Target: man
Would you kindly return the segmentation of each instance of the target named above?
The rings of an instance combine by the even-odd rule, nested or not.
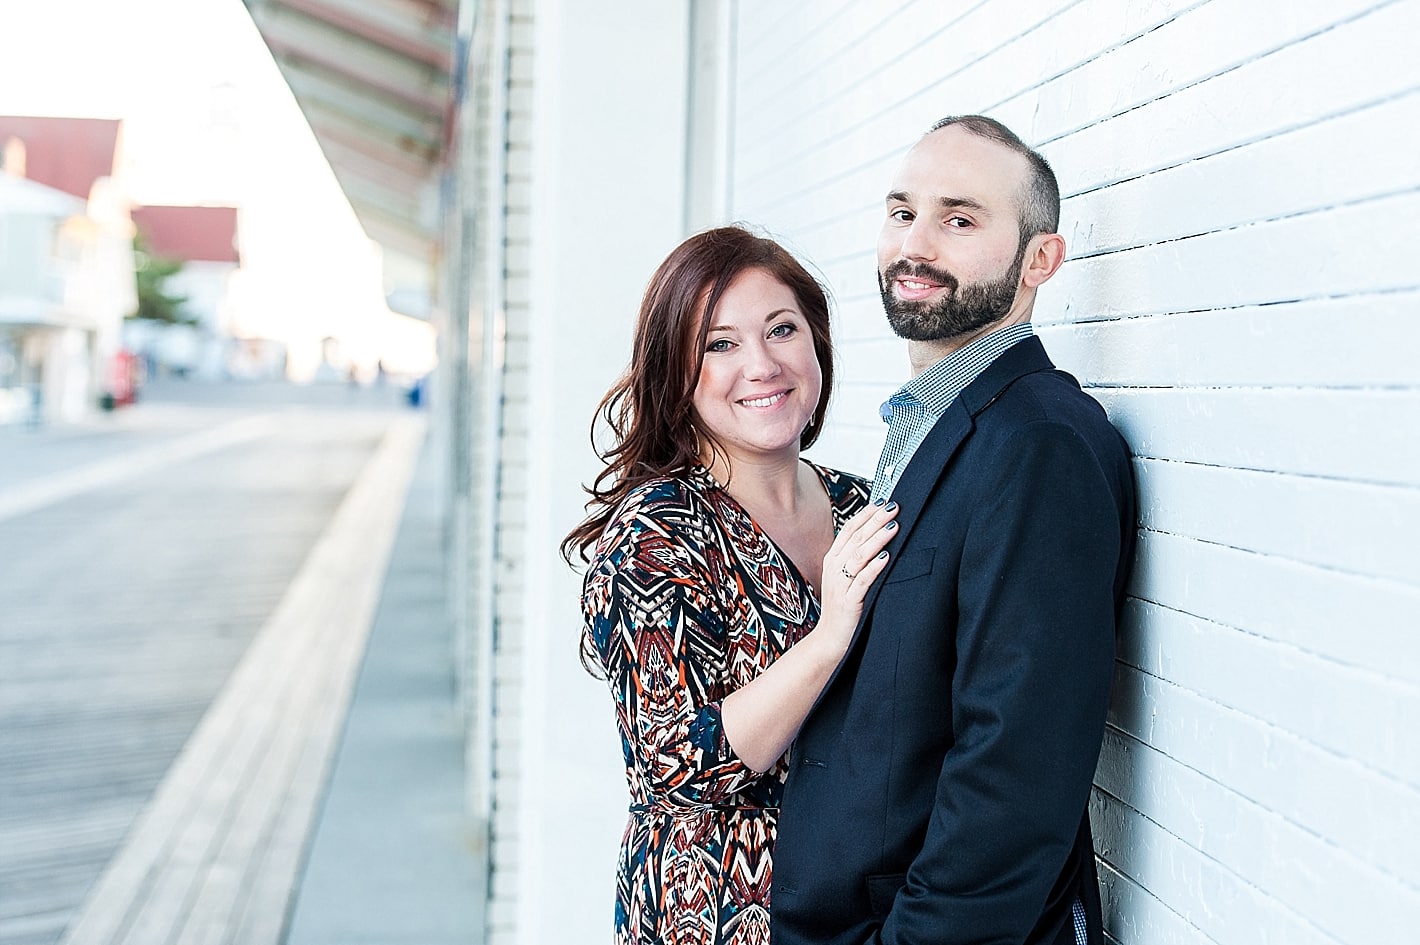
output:
[[[867,598],[854,641],[795,742],[777,840],[772,893],[774,945],[888,943],[922,945],[1101,945],[1100,907],[1087,807],[1108,705],[1116,621],[1132,556],[1135,516],[1128,451],[1102,411],[1068,374],[1055,370],[1029,325],[1036,292],[1061,266],[1065,245],[1058,233],[1058,187],[1048,164],[1001,124],[968,115],[939,122],[908,154],[891,185],[878,253],[880,287],[890,326],[907,341],[914,377],[882,407],[890,428],[873,489],[901,506],[889,564]]]

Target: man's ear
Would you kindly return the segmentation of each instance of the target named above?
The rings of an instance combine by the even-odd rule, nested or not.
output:
[[[1028,243],[1024,258],[1021,278],[1023,286],[1034,289],[1049,280],[1061,266],[1065,257],[1065,243],[1063,237],[1056,233],[1034,235]]]

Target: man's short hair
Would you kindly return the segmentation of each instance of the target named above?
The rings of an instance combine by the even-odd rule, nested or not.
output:
[[[1059,223],[1059,187],[1054,172],[1044,157],[1024,143],[1017,135],[999,121],[980,115],[948,116],[935,123],[925,134],[929,134],[951,125],[958,125],[970,133],[999,143],[1025,157],[1031,171],[1020,203],[1019,222],[1021,247],[1034,235],[1056,233]]]

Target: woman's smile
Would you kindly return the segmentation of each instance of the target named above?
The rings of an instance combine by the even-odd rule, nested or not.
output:
[[[789,391],[781,390],[767,395],[751,398],[742,399],[740,403],[747,407],[758,409],[768,408],[784,402],[788,395]]]

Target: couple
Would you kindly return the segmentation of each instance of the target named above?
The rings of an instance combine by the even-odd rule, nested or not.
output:
[[[755,943],[782,945],[888,943],[1100,944],[1099,896],[1086,808],[1109,700],[1116,618],[1132,553],[1135,520],[1128,451],[1095,402],[1049,361],[1029,322],[1037,290],[1062,264],[1056,179],[1046,162],[997,121],[968,115],[938,122],[909,152],[890,187],[878,249],[879,282],[890,327],[907,341],[913,376],[882,408],[888,436],[873,482],[799,460],[821,428],[833,379],[828,304],[821,286],[779,245],[732,226],[704,232],[681,244],[654,274],[640,310],[631,365],[598,410],[615,435],[584,520],[563,546],[590,559],[584,586],[584,657],[606,674],[614,696],[633,801],[617,878],[616,941],[625,945]]]

